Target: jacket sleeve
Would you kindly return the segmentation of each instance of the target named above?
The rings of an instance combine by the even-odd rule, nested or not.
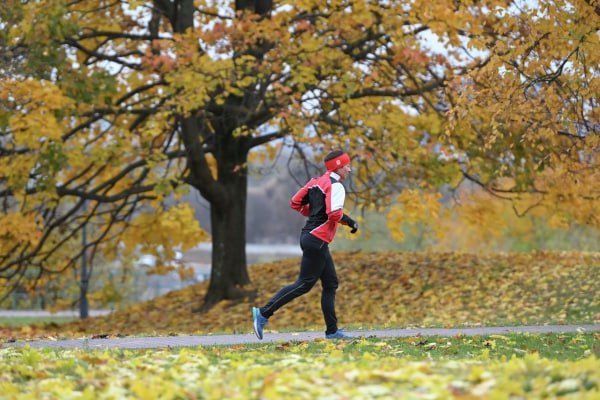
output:
[[[310,212],[310,205],[308,201],[308,183],[298,191],[292,198],[290,203],[290,207],[305,216],[309,216]]]
[[[343,207],[345,199],[345,190],[342,184],[338,182],[331,184],[331,190],[327,199],[328,203],[327,211],[328,219],[336,222],[340,222],[343,216]]]

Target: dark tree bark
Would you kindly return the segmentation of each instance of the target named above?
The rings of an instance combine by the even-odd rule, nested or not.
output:
[[[197,310],[202,311],[209,309],[221,300],[228,299],[240,299],[255,294],[242,288],[250,283],[245,249],[246,239],[247,163],[248,153],[253,145],[250,138],[242,136],[236,138],[233,134],[234,130],[247,122],[240,120],[239,109],[259,99],[247,94],[243,99],[232,95],[217,113],[212,113],[210,124],[215,130],[212,134],[204,135],[203,148],[210,147],[218,165],[218,176],[216,182],[211,182],[207,175],[206,165],[197,165],[196,168],[204,168],[203,171],[192,171],[196,187],[210,203],[212,243],[212,259],[211,276],[208,290],[202,304]],[[252,1],[236,0],[236,11],[245,10],[265,16],[271,9],[273,1]],[[201,127],[205,125],[202,120],[194,122],[194,127]],[[258,42],[257,46],[265,47]],[[210,137],[210,143],[205,142]]]
[[[202,305],[198,310],[206,310],[224,299],[240,299],[252,293],[244,291],[242,287],[250,282],[245,251],[246,237],[247,171],[247,161],[250,139],[243,136],[235,137],[232,130],[237,127],[236,118],[230,115],[233,108],[226,105],[222,116],[211,118],[211,125],[216,128],[212,142],[212,153],[217,162],[217,180],[208,179],[206,165],[197,165],[204,170],[195,172],[197,188],[209,201],[210,205],[212,244],[212,259],[211,276],[208,290]],[[226,103],[237,102],[234,98]]]
[[[225,149],[219,164],[219,182],[223,187],[225,194],[225,201],[221,203],[211,203],[210,211],[211,215],[212,241],[212,267],[209,288],[204,300],[203,309],[207,309],[224,299],[235,299],[243,297],[248,294],[241,287],[250,283],[245,250],[246,236],[247,170],[245,165],[247,154],[242,151],[234,149]]]

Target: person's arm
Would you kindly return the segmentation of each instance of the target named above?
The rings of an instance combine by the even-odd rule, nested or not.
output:
[[[332,211],[328,213],[328,219],[335,221],[343,225],[346,225],[352,228],[350,233],[356,233],[358,229],[358,224],[351,218],[347,215],[343,213],[343,207],[345,199],[345,190],[342,184],[338,182],[332,184],[330,196],[331,196],[331,209]]]
[[[292,198],[290,203],[290,207],[301,213],[301,214],[305,216],[309,216],[310,212],[310,205],[308,199],[308,183],[298,191]]]
[[[334,182],[331,186],[329,193],[326,194],[327,207],[326,207],[328,219],[335,222],[340,222],[343,216],[343,209],[345,198],[345,190],[342,184],[338,182]]]
[[[353,234],[357,232],[358,228],[358,226],[357,222],[347,215],[345,213],[342,217],[340,222],[344,225],[346,225],[352,228],[350,232],[351,233]]]

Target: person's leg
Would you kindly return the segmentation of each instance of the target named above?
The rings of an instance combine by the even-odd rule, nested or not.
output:
[[[338,280],[333,260],[328,249],[325,255],[325,263],[321,279],[322,289],[321,304],[322,310],[326,325],[326,334],[332,334],[337,332],[337,319],[335,309],[335,301],[336,291],[338,287]]]
[[[302,233],[300,242],[303,253],[299,277],[295,282],[279,290],[267,303],[264,307],[260,308],[260,312],[265,318],[269,318],[280,308],[292,300],[308,292],[314,285],[321,275],[326,261],[325,252],[328,251],[327,244],[309,233]]]

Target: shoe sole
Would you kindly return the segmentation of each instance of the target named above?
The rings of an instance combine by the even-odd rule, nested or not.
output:
[[[254,331],[259,340],[261,340],[263,339],[263,335],[259,333],[258,325],[258,314],[257,316],[258,309],[254,307],[252,309],[253,325]]]
[[[335,333],[337,334],[331,334],[334,336],[326,335],[326,339],[329,340],[349,340],[354,339],[354,337],[346,335],[345,332],[343,333],[339,331]]]

